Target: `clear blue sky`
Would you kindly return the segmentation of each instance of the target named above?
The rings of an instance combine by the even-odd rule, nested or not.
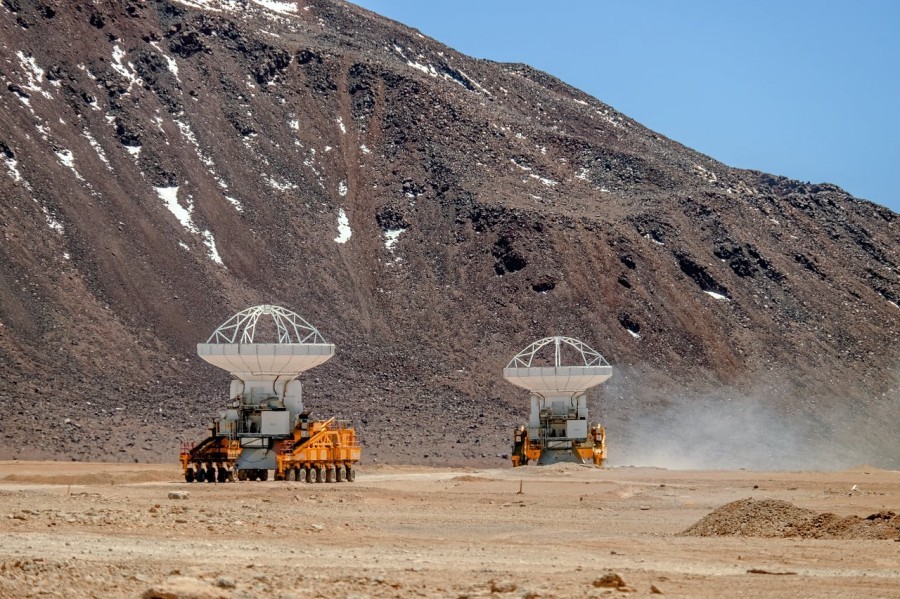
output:
[[[805,181],[835,183],[856,196],[900,211],[900,91],[900,0],[367,0],[353,0],[356,4],[409,26],[467,55],[505,62],[523,62],[547,72],[588,93],[652,129],[730,165],[756,169]]]

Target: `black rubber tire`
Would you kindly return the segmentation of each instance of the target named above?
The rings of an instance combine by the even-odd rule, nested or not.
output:
[[[297,471],[297,481],[303,483],[307,482],[308,476],[308,470],[305,468],[299,468]]]
[[[295,482],[296,480],[296,470],[292,468],[290,468],[285,471],[285,480],[289,482]]]
[[[190,483],[194,482],[195,478],[195,474],[193,469],[192,467],[188,467],[185,471],[184,478],[185,476],[185,482]]]
[[[331,483],[336,483],[336,470],[334,466],[330,466],[326,468],[326,482]]]
[[[195,476],[195,482],[205,482],[206,478],[206,470],[201,466],[196,469]]]
[[[258,479],[258,470],[254,469],[249,469],[248,472],[248,479],[251,481],[257,481]]]
[[[261,469],[260,471],[259,478],[262,482],[268,480],[268,470],[266,469]]]
[[[317,481],[318,483],[322,483],[326,482],[326,469],[323,467],[316,467],[317,477]]]
[[[308,479],[307,479],[309,483],[314,483],[318,482],[318,470],[314,467],[310,467],[308,471]]]
[[[225,483],[228,479],[228,470],[222,466],[217,469],[217,483]]]
[[[335,475],[336,473],[336,482],[341,483],[345,482],[345,475],[346,469],[340,465],[336,467]]]
[[[206,483],[212,483],[216,482],[216,471],[215,467],[208,467],[206,470]]]
[[[346,480],[349,482],[355,482],[356,472],[351,466],[347,466],[346,469]]]

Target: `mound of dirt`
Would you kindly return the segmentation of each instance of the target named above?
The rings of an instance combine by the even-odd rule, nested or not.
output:
[[[857,516],[841,517],[832,513],[822,513],[798,507],[788,502],[779,500],[754,500],[749,498],[729,503],[712,512],[680,534],[684,536],[745,536],[775,538],[794,537],[820,539],[900,539],[900,518],[894,511],[884,511],[862,518]]]

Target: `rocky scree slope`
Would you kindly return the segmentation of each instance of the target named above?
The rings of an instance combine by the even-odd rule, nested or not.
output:
[[[576,336],[606,355],[616,376],[592,395],[594,414],[609,426],[612,463],[638,459],[632,451],[667,438],[676,454],[718,434],[737,440],[747,431],[773,434],[767,418],[782,424],[777,433],[800,443],[779,453],[767,442],[769,459],[824,457],[832,465],[865,460],[898,467],[897,438],[885,434],[900,403],[897,350],[900,345],[900,221],[893,211],[850,196],[833,185],[803,183],[759,172],[733,169],[649,130],[595,99],[529,66],[472,59],[394,22],[343,2],[164,1],[97,3],[3,0],[0,10],[0,229],[0,403],[3,415],[0,456],[119,460],[173,459],[180,439],[196,439],[226,398],[228,376],[198,360],[194,347],[232,314],[251,305],[270,302],[296,310],[339,347],[336,358],[304,376],[306,402],[318,414],[351,417],[362,433],[366,460],[445,463],[498,463],[527,408],[525,393],[503,382],[499,372],[516,352],[541,336]],[[733,421],[699,422],[696,409],[727,411]],[[762,453],[738,451],[748,461]]]

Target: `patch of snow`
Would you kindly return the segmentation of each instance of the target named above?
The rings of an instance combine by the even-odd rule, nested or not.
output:
[[[582,105],[586,105],[589,103],[585,101],[578,99],[574,99],[573,101],[578,104]]]
[[[272,188],[282,192],[287,191],[295,189],[299,186],[289,181],[284,183],[277,181],[274,177],[263,175],[264,181]]]
[[[149,44],[160,53],[166,61],[168,69],[176,78],[180,82],[178,67],[177,63],[174,58],[168,55],[159,47],[158,42],[154,41]]]
[[[295,119],[293,119],[288,121],[289,126],[296,131],[299,131],[299,120]]]
[[[346,134],[346,128],[342,120],[342,117],[338,116],[337,119],[337,123],[339,127],[342,134]]]
[[[697,172],[696,174],[709,183],[716,183],[718,180],[716,174],[709,170],[698,164],[693,166]]]
[[[644,235],[645,238],[649,240],[653,243],[657,245],[663,246],[665,245],[663,242],[659,241],[649,234],[649,233]]]
[[[900,309],[900,305],[890,300],[887,301],[896,308]]]
[[[457,68],[456,71],[466,79],[470,83],[480,91],[486,95],[491,95],[491,93],[476,81],[460,69]],[[507,90],[503,90],[504,92]]]
[[[332,146],[330,146],[326,145],[323,151],[327,153],[328,152],[329,152],[333,149]]]
[[[343,180],[339,182],[338,189],[339,194],[341,197],[345,197],[347,193],[348,189],[345,180],[344,182]]]
[[[38,66],[33,56],[27,56],[21,51],[17,51],[16,54],[29,82],[24,87],[29,90],[35,92],[40,92],[47,98],[53,97],[41,87],[41,83],[46,72]]]
[[[127,151],[136,159],[140,156],[141,146],[124,146]]]
[[[237,212],[242,213],[244,209],[241,202],[235,198],[228,196],[224,196],[227,201],[234,207]]]
[[[178,196],[179,185],[172,187],[154,187],[154,189],[167,208],[178,220],[183,227],[190,232],[195,233],[199,232],[192,220],[193,203],[188,199],[187,208],[182,207],[178,200]]]
[[[11,158],[6,158],[5,161],[6,166],[11,176],[15,182],[23,182],[24,180],[19,171],[17,165],[18,164],[16,160]]]
[[[384,230],[385,243],[385,247],[392,252],[396,244],[401,233],[402,233],[406,230],[405,226],[400,228]]]
[[[50,229],[61,235],[64,233],[64,227],[59,221],[55,219],[46,207],[42,207],[42,211],[44,214],[47,223]]]
[[[204,165],[211,169],[215,166],[214,161],[203,152],[196,137],[188,124],[183,122],[176,118],[174,121],[178,127],[182,135],[193,145],[200,160]]]
[[[336,243],[343,244],[347,242],[352,236],[352,231],[349,224],[349,220],[343,208],[340,208],[338,215],[338,236],[334,240]]]
[[[180,241],[178,243],[179,247],[180,247],[186,251],[190,251],[190,248],[184,242]]]
[[[364,145],[360,145],[360,151],[364,154],[371,154],[371,151],[366,145],[362,144]]]
[[[730,299],[726,296],[713,291],[709,291],[707,290],[703,292],[717,300],[721,300],[730,301]]]
[[[131,62],[123,63],[126,53],[116,44],[113,49],[113,62],[111,65],[113,69],[129,81],[129,92],[133,84],[143,85],[143,81],[137,75],[134,66]]]
[[[209,230],[204,230],[202,234],[204,244],[207,246],[209,258],[214,262],[220,265],[225,266],[217,250],[214,238],[212,234]]]
[[[576,178],[585,181],[589,181],[589,171],[587,168],[583,168],[579,170],[580,171],[576,174]]]
[[[83,135],[91,146],[95,151],[100,159],[106,166],[112,172],[112,168],[108,159],[103,149],[92,135],[88,130],[84,130]]]
[[[640,334],[626,327],[626,330],[633,338],[638,339],[640,338]]]
[[[83,181],[83,178],[74,166],[74,157],[71,151],[67,149],[63,149],[61,150],[55,151],[55,153],[60,162],[71,170],[77,179]]]
[[[528,175],[532,178],[536,179],[546,186],[553,187],[559,183],[557,181],[537,175],[533,173],[531,173]]]
[[[519,168],[524,171],[531,171],[532,169],[533,168],[521,164],[514,159],[510,159],[510,160],[513,164]]]
[[[67,252],[63,252],[63,254],[62,255],[65,260],[70,260],[70,254]]]
[[[152,119],[157,126],[160,132],[165,133],[165,131],[163,127],[163,121],[161,117],[157,116],[156,116]],[[166,143],[167,143],[168,146],[168,140]]]
[[[252,0],[254,3],[274,12],[282,14],[297,14],[297,6],[295,2],[290,2],[271,0]]]

